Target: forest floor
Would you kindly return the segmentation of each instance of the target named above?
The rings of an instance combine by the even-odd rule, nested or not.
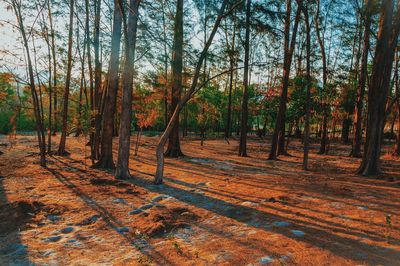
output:
[[[311,171],[301,171],[302,145],[297,141],[291,141],[289,151],[292,156],[285,156],[276,161],[266,161],[270,141],[251,138],[248,145],[250,157],[242,158],[237,156],[238,141],[208,140],[202,148],[198,140],[182,140],[182,147],[186,156],[178,159],[166,159],[165,182],[162,186],[152,185],[155,168],[154,148],[158,137],[144,137],[138,156],[131,159],[132,180],[116,181],[111,172],[92,169],[90,160],[84,158],[90,153],[84,138],[67,138],[67,150],[72,154],[68,157],[49,156],[48,168],[41,168],[38,164],[37,145],[35,137],[18,136],[14,148],[0,147],[4,154],[0,156],[0,265],[298,265],[399,265],[400,257],[400,160],[383,155],[384,168],[387,174],[383,179],[361,177],[354,174],[361,159],[348,158],[349,146],[331,144],[330,155],[316,155],[318,144],[313,145],[310,159]],[[7,138],[0,138],[0,142],[8,142]],[[395,179],[388,182],[388,176]]]

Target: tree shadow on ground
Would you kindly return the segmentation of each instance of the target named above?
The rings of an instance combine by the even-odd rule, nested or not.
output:
[[[8,222],[4,220],[0,222],[0,265],[32,265],[29,259],[28,246],[23,243],[20,234],[19,229],[14,230],[10,230]],[[16,217],[17,209],[7,208],[10,203],[8,200],[3,182],[4,178],[3,176],[0,176],[0,211],[7,209],[7,217]]]
[[[123,223],[110,213],[107,209],[103,207],[98,203],[89,195],[85,193],[68,178],[64,175],[58,171],[52,168],[46,168],[57,180],[63,184],[80,198],[93,210],[101,217],[106,224],[123,238],[129,242],[137,251],[150,258],[160,263],[167,265],[175,265],[167,258],[159,253],[151,246],[149,242],[142,238],[137,236],[131,231],[127,232],[121,231],[121,228],[127,227]],[[70,167],[83,172],[84,170],[74,167],[71,164]],[[85,177],[78,175],[81,179]]]
[[[375,264],[382,264],[395,265],[398,261],[398,251],[390,248],[366,244],[356,240],[330,233],[315,225],[307,224],[303,221],[294,218],[290,218],[261,211],[245,206],[237,205],[205,195],[171,186],[167,184],[156,186],[148,180],[138,178],[129,180],[129,182],[153,192],[162,193],[173,197],[180,201],[212,212],[218,215],[233,219],[244,224],[270,232],[298,240],[329,251],[341,257],[361,262],[366,260],[365,255],[369,262]],[[280,228],[273,226],[273,222],[286,221],[293,225],[289,228]],[[296,238],[289,229],[290,228],[295,228],[306,233],[305,237]],[[352,234],[351,230],[348,234]]]

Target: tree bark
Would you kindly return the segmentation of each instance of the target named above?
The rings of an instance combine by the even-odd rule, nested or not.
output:
[[[174,31],[174,42],[172,60],[172,74],[173,78],[172,85],[172,99],[170,109],[171,110],[170,117],[172,117],[173,113],[181,98],[182,84],[183,55],[183,0],[177,0]],[[179,124],[179,114],[178,117],[174,123],[172,131],[169,137],[168,146],[166,151],[165,156],[175,158],[183,155],[180,147]]]
[[[232,102],[233,82],[234,76],[235,58],[236,38],[236,23],[234,20],[234,25],[232,37],[232,43],[231,47],[228,47],[229,51],[230,66],[229,81],[228,103],[227,114],[227,120],[225,130],[225,138],[227,138],[231,137],[232,133]]]
[[[244,68],[244,73],[243,82],[244,88],[243,92],[242,105],[241,111],[242,111],[241,123],[240,138],[239,147],[239,151],[238,155],[242,157],[247,157],[247,142],[248,120],[248,102],[249,72],[249,63],[250,45],[249,47],[250,41],[250,28],[251,4],[251,0],[247,0],[246,9],[246,19],[245,26],[246,30],[245,35],[245,44],[244,51],[245,49]]]
[[[382,142],[385,117],[385,111],[390,81],[390,76],[392,71],[395,49],[397,45],[397,40],[400,28],[400,2],[397,3],[398,7],[396,16],[393,16],[394,5],[393,0],[383,0],[382,2],[378,36],[375,52],[370,87],[368,93],[368,119],[366,133],[366,140],[363,158],[360,166],[357,171],[358,174],[366,176],[378,175],[382,173],[380,161],[381,146]]]
[[[308,161],[309,149],[310,127],[310,120],[311,98],[311,64],[310,60],[311,54],[311,49],[310,24],[308,10],[308,3],[304,6],[302,6],[306,28],[306,78],[307,82],[306,103],[306,108],[305,106],[306,112],[305,118],[304,139],[303,165],[303,170],[308,170]]]
[[[11,4],[16,16],[17,21],[19,30],[22,38],[23,45],[25,49],[28,70],[29,80],[29,85],[31,92],[35,118],[36,128],[37,134],[40,153],[40,164],[42,167],[46,167],[46,148],[43,123],[42,117],[40,113],[40,105],[38,96],[36,91],[34,77],[33,69],[28,41],[25,30],[21,10],[20,2],[15,0],[11,0]]]
[[[398,111],[397,120],[397,133],[395,149],[393,155],[398,156],[400,156],[400,98],[399,77],[399,73],[398,69],[399,65],[399,56],[398,49],[396,49],[395,56],[395,64],[394,77],[394,81],[396,92],[396,97],[398,97],[396,102],[397,104],[397,113]]]
[[[323,37],[321,33],[319,22],[320,4],[320,0],[317,0],[317,10],[315,18],[315,25],[317,37],[321,52],[323,72],[323,93],[327,91],[328,69],[326,55],[325,46],[325,42]],[[328,123],[329,107],[327,97],[323,95],[322,103],[323,113],[322,130],[322,134],[320,146],[319,154],[323,154],[327,153],[328,135]]]
[[[362,130],[362,122],[363,102],[367,80],[368,72],[367,73],[368,56],[370,44],[370,38],[371,16],[371,0],[365,0],[364,30],[363,41],[363,49],[362,54],[360,75],[358,85],[357,99],[354,122],[354,131],[351,155],[353,157],[361,158]]]
[[[119,79],[118,74],[119,69],[121,36],[122,20],[122,11],[118,1],[120,0],[114,0],[113,27],[111,43],[111,47],[110,62],[108,74],[108,81],[107,92],[105,96],[104,110],[102,122],[101,141],[101,149],[99,161],[93,167],[105,169],[114,169],[115,165],[113,159],[113,132],[116,107],[116,99],[119,85],[118,83]]]
[[[95,117],[91,119],[91,126],[92,130],[91,137],[91,156],[93,160],[99,158],[100,154],[100,149],[99,151],[100,144],[101,122],[101,102],[102,96],[101,89],[102,81],[101,83],[102,70],[102,66],[100,58],[100,27],[101,5],[101,0],[95,0],[95,9],[94,32],[93,44],[94,50],[95,69],[94,82],[94,110],[92,115]]]
[[[201,68],[209,48],[212,42],[222,20],[225,14],[224,15],[225,8],[227,4],[227,0],[224,0],[218,13],[218,16],[216,20],[211,33],[201,53],[197,63],[192,81],[191,87],[180,101],[175,109],[173,114],[163,134],[162,135],[156,148],[156,154],[157,164],[155,177],[154,182],[156,184],[160,184],[163,182],[164,160],[164,147],[172,131],[173,126],[179,115],[179,113],[187,102],[193,95],[197,87],[198,81],[200,74]]]
[[[128,25],[124,22],[125,42],[125,59],[122,80],[123,89],[122,100],[122,105],[119,134],[120,132],[118,155],[117,165],[115,177],[121,179],[125,179],[130,177],[129,166],[130,144],[132,116],[132,99],[133,85],[134,63],[136,47],[137,31],[138,13],[140,0],[130,0],[129,8]]]
[[[298,6],[295,19],[291,39],[290,41],[291,8],[292,2],[291,0],[286,0],[286,13],[284,35],[284,63],[283,68],[282,87],[281,91],[279,108],[277,117],[272,138],[272,142],[268,160],[277,160],[277,155],[285,153],[284,149],[284,145],[286,113],[287,96],[288,92],[289,82],[289,78],[293,53],[295,46],[297,32],[300,16],[301,10],[299,6]],[[302,2],[302,0],[297,0],[298,4]],[[279,145],[279,151],[278,148],[278,143]]]
[[[74,6],[74,0],[70,0],[70,14],[69,25],[68,46],[68,50],[67,69],[66,82],[64,96],[63,110],[62,121],[62,132],[59,147],[57,153],[60,157],[68,154],[65,149],[67,132],[67,127],[68,107],[69,95],[71,79],[72,61],[73,28]]]
[[[50,37],[51,35],[51,51],[53,68],[53,72],[52,76],[53,80],[52,92],[53,96],[53,119],[54,121],[52,131],[54,131],[50,134],[55,135],[58,127],[58,120],[57,99],[57,68],[56,53],[55,38],[55,34],[53,24],[51,8],[51,1],[48,1],[47,4],[49,20],[50,32],[51,32]],[[51,150],[51,141],[49,141],[48,146],[48,151],[50,154]]]

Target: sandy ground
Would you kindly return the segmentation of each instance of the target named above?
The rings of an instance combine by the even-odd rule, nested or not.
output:
[[[4,154],[0,156],[0,265],[379,265],[400,265],[400,161],[385,155],[384,160],[385,170],[395,181],[367,178],[354,175],[360,160],[347,157],[349,147],[337,144],[331,146],[331,155],[316,155],[317,144],[311,154],[311,172],[301,171],[302,147],[297,141],[290,144],[291,157],[283,157],[278,161],[266,161],[269,141],[254,139],[249,140],[249,158],[236,157],[238,141],[210,140],[202,148],[199,141],[183,140],[182,146],[186,157],[166,160],[165,184],[157,187],[151,183],[155,169],[154,146],[158,138],[145,137],[137,157],[131,160],[132,179],[124,182],[115,180],[112,173],[89,168],[91,161],[84,158],[90,153],[83,138],[68,138],[67,145],[70,157],[50,156],[47,169],[38,166],[37,147],[34,137],[18,136],[17,145],[11,149],[0,147]],[[8,142],[3,138],[0,142]]]

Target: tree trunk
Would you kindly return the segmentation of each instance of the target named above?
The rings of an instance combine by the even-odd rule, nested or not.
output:
[[[398,111],[397,118],[397,135],[395,149],[393,155],[398,156],[400,156],[400,98],[399,77],[399,73],[398,69],[399,65],[399,56],[398,49],[396,49],[395,58],[395,65],[394,78],[395,88],[397,100],[396,99],[397,107],[397,113]]]
[[[124,22],[125,42],[125,57],[123,77],[122,83],[123,85],[122,106],[120,122],[120,134],[118,154],[117,167],[115,177],[121,179],[125,179],[130,177],[129,166],[130,142],[131,134],[132,112],[132,98],[133,84],[134,64],[136,45],[137,31],[138,13],[140,0],[130,0],[129,8],[128,25]],[[135,150],[135,155],[137,155],[137,147]]]
[[[70,0],[70,15],[69,24],[68,47],[68,52],[67,69],[66,82],[64,96],[63,110],[62,121],[62,132],[59,147],[57,153],[60,157],[61,156],[68,154],[65,149],[67,132],[67,125],[68,109],[69,93],[71,80],[72,60],[73,28],[74,6],[74,0]]]
[[[379,24],[379,29],[372,72],[370,87],[368,93],[368,118],[366,134],[366,140],[363,158],[357,173],[365,176],[378,175],[382,172],[380,161],[381,146],[382,142],[385,117],[385,110],[390,82],[390,77],[392,70],[395,49],[397,45],[397,40],[400,28],[400,2],[398,2],[397,15],[393,17],[394,4],[392,0],[382,0],[381,14]]]
[[[225,138],[227,138],[231,137],[232,133],[232,102],[233,82],[234,77],[235,57],[236,37],[236,24],[234,21],[234,27],[232,37],[232,44],[229,51],[230,66],[229,79],[229,86],[228,101],[227,116],[227,120],[225,130]]]
[[[135,149],[134,156],[137,156],[138,154],[139,147],[140,143],[140,140],[141,134],[143,130],[143,128],[139,128],[141,129],[137,132],[137,136],[135,145]]]
[[[101,4],[101,0],[95,0],[95,9],[94,32],[94,36],[93,40],[95,65],[95,73],[94,82],[95,80],[94,89],[94,110],[93,114],[94,118],[91,119],[92,134],[91,135],[91,156],[93,160],[99,158],[100,154],[99,148],[100,144],[101,120],[101,78],[102,66],[100,58],[100,26]]]
[[[368,72],[367,73],[368,56],[370,44],[370,37],[371,15],[371,0],[365,0],[365,5],[364,26],[363,47],[361,63],[360,75],[358,85],[357,100],[355,113],[354,124],[354,131],[351,155],[353,157],[361,157],[362,131],[362,122],[363,102],[367,80]]]
[[[18,24],[18,28],[21,34],[23,45],[25,49],[28,70],[29,80],[29,86],[31,91],[34,110],[35,120],[39,147],[40,153],[40,164],[42,167],[46,167],[46,149],[44,133],[43,121],[40,112],[40,105],[38,96],[36,91],[34,77],[33,68],[31,59],[30,54],[30,50],[24,26],[22,13],[21,8],[19,1],[13,0],[11,2],[12,7],[14,10]]]
[[[248,120],[248,102],[249,72],[249,59],[250,49],[249,45],[250,43],[250,28],[251,4],[251,0],[247,0],[246,9],[246,20],[245,25],[246,29],[245,38],[245,46],[244,48],[245,52],[244,65],[244,69],[243,86],[244,86],[242,102],[242,106],[241,111],[242,109],[241,125],[240,136],[239,151],[238,155],[242,157],[247,157],[247,142]]]
[[[52,14],[51,9],[51,1],[48,1],[47,4],[49,20],[50,29],[51,33],[51,52],[53,68],[53,76],[52,74],[53,82],[52,90],[53,98],[53,119],[54,121],[52,131],[54,131],[50,134],[55,135],[57,130],[58,125],[58,121],[57,100],[57,68],[56,53],[55,38],[55,34],[53,26]],[[48,147],[48,151],[50,154],[51,150],[51,142],[49,139]]]
[[[201,69],[203,63],[209,48],[220,25],[221,21],[224,16],[224,12],[228,1],[224,0],[218,13],[218,16],[213,27],[211,34],[210,34],[197,62],[194,74],[190,88],[184,96],[179,102],[163,134],[162,135],[156,148],[156,154],[157,164],[155,177],[154,182],[156,184],[160,184],[163,182],[164,160],[164,147],[172,131],[173,126],[179,115],[179,113],[187,102],[195,94]]]
[[[323,93],[327,91],[328,69],[326,55],[325,46],[325,42],[323,37],[321,31],[319,23],[320,5],[320,0],[317,0],[317,10],[315,18],[315,24],[318,42],[320,47],[322,60],[323,74]],[[327,154],[328,134],[328,118],[329,112],[328,107],[329,107],[327,99],[323,99],[322,102],[323,113],[322,132],[319,154]],[[321,97],[326,98],[324,95]]]
[[[344,118],[342,124],[341,139],[343,143],[348,144],[349,142],[349,137],[351,122],[352,122],[350,118]]]
[[[85,39],[86,47],[83,48],[88,50],[87,51],[87,56],[89,76],[89,81],[90,115],[90,128],[91,126],[89,137],[90,135],[90,141],[89,141],[91,149],[91,157],[94,158],[93,155],[94,127],[95,125],[94,120],[95,122],[95,118],[94,85],[94,81],[92,64],[91,47],[91,43],[92,43],[90,35],[90,30],[89,23],[90,19],[89,0],[85,0],[85,14],[86,12],[85,21]]]
[[[108,81],[107,92],[105,97],[104,110],[102,122],[101,143],[101,149],[99,161],[93,166],[95,167],[105,169],[114,169],[115,165],[113,159],[113,136],[114,120],[116,108],[116,99],[119,85],[118,83],[119,79],[118,74],[119,69],[121,36],[122,18],[122,11],[118,1],[120,0],[114,0],[113,29],[112,34],[111,45],[110,64],[108,74]]]
[[[306,109],[305,121],[304,138],[304,142],[303,165],[303,169],[308,171],[308,159],[309,149],[310,127],[310,120],[311,98],[311,64],[310,60],[311,54],[311,45],[310,28],[310,24],[308,10],[308,4],[304,5],[306,6],[302,6],[306,28],[306,78],[307,82],[306,105],[305,109]]]
[[[176,13],[175,17],[174,38],[174,43],[172,61],[172,74],[173,78],[172,89],[172,99],[170,108],[171,112],[170,117],[172,117],[173,113],[181,98],[182,84],[183,55],[183,0],[177,0]],[[165,156],[177,158],[175,157],[183,156],[180,146],[179,125],[179,114],[178,117],[174,123],[171,135],[169,137],[168,147]]]
[[[286,118],[286,109],[289,80],[293,51],[294,51],[298,26],[300,15],[301,10],[299,6],[298,6],[294,23],[291,41],[290,38],[291,7],[292,1],[288,0],[286,2],[286,13],[284,35],[284,63],[283,68],[282,87],[281,91],[279,108],[277,117],[272,138],[272,142],[268,160],[276,160],[278,154],[285,154],[284,145],[281,144],[284,143],[285,124]],[[280,140],[282,142],[279,146],[282,149],[278,150],[278,145]],[[300,3],[303,1],[299,0],[296,2]]]
[[[48,86],[49,104],[48,125],[48,149],[47,151],[50,155],[51,151],[51,147],[52,129],[52,111],[53,107],[52,103],[53,89],[52,82],[53,82],[52,78],[53,72],[52,68],[53,60],[55,61],[55,59],[52,59],[52,55],[51,51],[52,49],[49,38],[50,36],[48,26],[47,28],[47,24],[44,28],[45,32],[45,40],[47,45],[48,59],[48,67],[49,73]],[[49,20],[51,20],[50,3],[50,1],[48,1],[47,6],[48,10]],[[46,23],[44,17],[43,12],[42,14],[43,18],[43,23],[45,24]],[[52,22],[50,22],[51,27],[52,29]]]

